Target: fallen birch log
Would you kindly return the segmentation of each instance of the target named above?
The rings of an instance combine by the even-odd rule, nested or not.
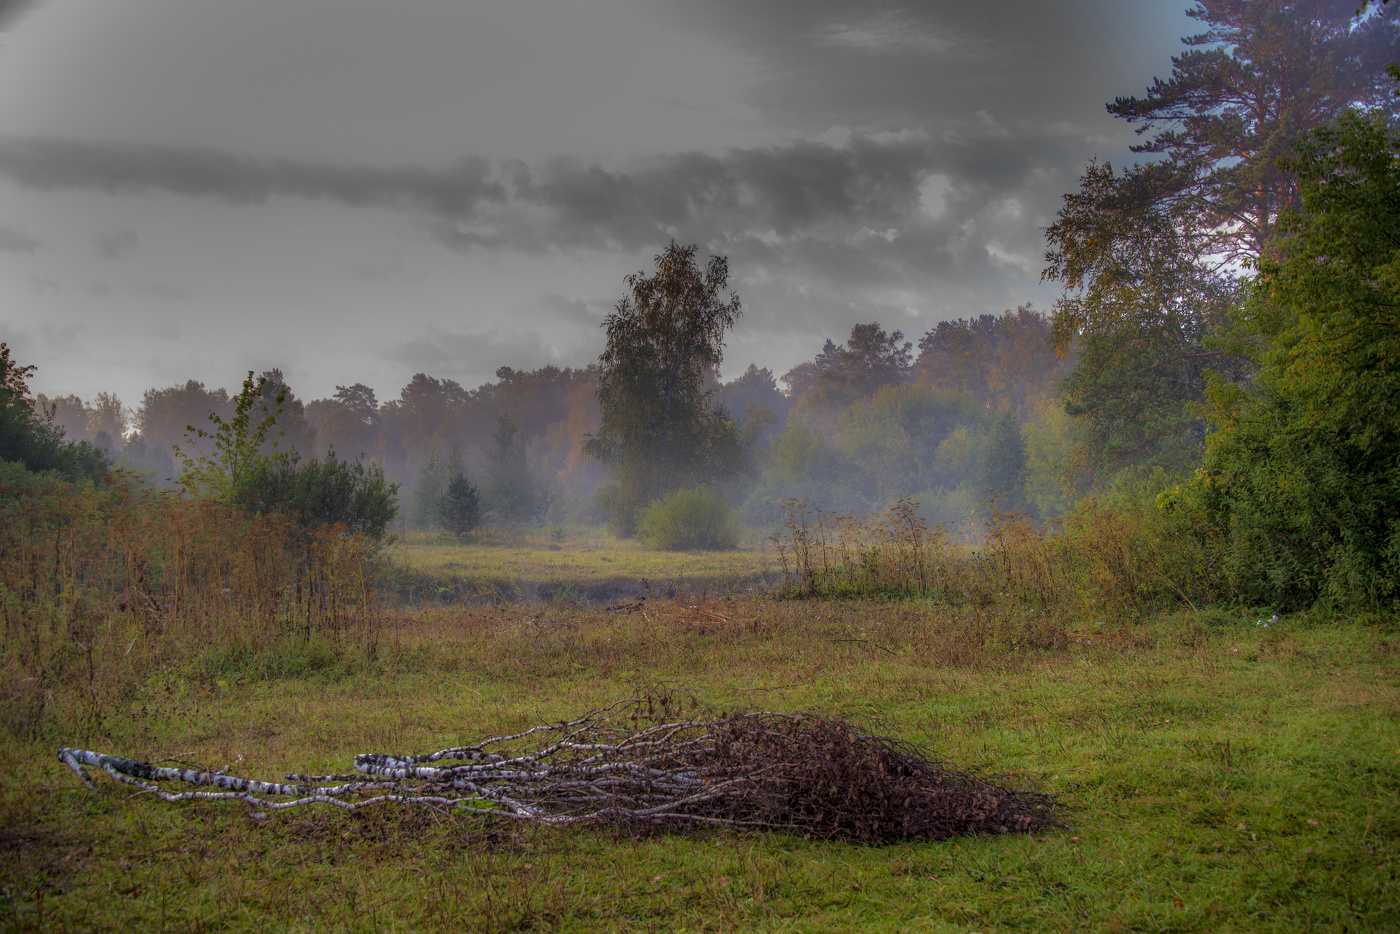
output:
[[[911,744],[874,735],[842,720],[817,715],[753,712],[718,715],[668,691],[656,690],[564,722],[421,755],[361,754],[354,758],[352,775],[287,775],[287,782],[264,782],[203,768],[171,767],[79,749],[62,748],[57,756],[91,789],[90,767],[169,802],[239,800],[259,809],[280,810],[318,803],[350,809],[387,804],[411,805],[554,826],[608,824],[646,833],[707,826],[790,831],[816,837],[875,843],[992,833],[1035,832],[1057,824],[1052,796],[1005,788],[945,765]]]

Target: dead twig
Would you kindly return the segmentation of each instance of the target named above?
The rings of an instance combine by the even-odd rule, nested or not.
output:
[[[893,656],[898,654],[884,645],[866,639],[844,638],[831,640],[836,643],[858,643],[867,645],[881,650]]]
[[[89,767],[168,802],[240,800],[258,809],[280,810],[317,803],[348,809],[385,804],[413,805],[551,826],[610,824],[637,832],[676,831],[702,826],[793,831],[807,836],[873,843],[991,833],[1033,832],[1057,825],[1054,798],[1040,793],[1005,788],[953,768],[908,743],[873,734],[843,720],[819,715],[770,712],[716,713],[670,687],[662,686],[567,722],[539,726],[472,745],[414,755],[364,754],[354,757],[355,775],[288,775],[288,783],[258,781],[199,768],[174,768],[73,748],[60,749],[58,757],[92,788]]]

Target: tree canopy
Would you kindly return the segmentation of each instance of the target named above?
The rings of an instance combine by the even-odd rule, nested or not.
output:
[[[1209,252],[1236,260],[1262,255],[1275,236],[1279,215],[1294,203],[1298,186],[1291,170],[1278,164],[1309,131],[1331,124],[1354,106],[1394,110],[1394,88],[1384,69],[1397,53],[1397,10],[1384,6],[1358,19],[1355,0],[1199,0],[1187,15],[1203,24],[1204,32],[1182,39],[1189,51],[1174,57],[1171,78],[1155,80],[1144,96],[1119,97],[1107,107],[1110,114],[1136,124],[1138,134],[1148,138],[1133,151],[1164,157],[1134,171],[1163,205],[1183,205],[1187,210],[1170,214],[1194,218],[1193,233],[1207,242]]]
[[[628,534],[635,528],[636,510],[669,491],[723,480],[742,471],[746,458],[738,429],[706,380],[722,363],[725,336],[742,313],[738,295],[728,291],[728,262],[723,256],[711,257],[702,273],[695,260],[697,247],[672,243],[655,257],[656,271],[651,277],[640,271],[626,279],[631,294],[621,299],[606,320],[607,345],[600,359],[598,390],[601,418],[598,430],[586,442],[584,452],[612,470],[615,482],[607,503],[615,525]]]
[[[181,452],[182,466],[180,481],[187,493],[230,503],[259,514],[276,513],[292,514],[301,528],[338,523],[373,538],[380,538],[397,513],[397,485],[387,481],[381,466],[339,459],[333,450],[323,458],[304,459],[295,448],[276,450],[277,442],[269,439],[269,431],[277,425],[288,390],[271,380],[277,371],[255,378],[250,370],[227,418],[212,412],[208,417],[212,430],[188,426],[189,450]],[[196,454],[194,443],[202,440],[210,450]]]
[[[1199,415],[1207,368],[1235,381],[1248,378],[1249,362],[1206,344],[1226,325],[1226,312],[1239,298],[1244,266],[1273,251],[1279,217],[1296,199],[1296,173],[1278,161],[1312,130],[1329,124],[1355,105],[1395,113],[1393,83],[1383,72],[1400,43],[1395,10],[1386,8],[1358,20],[1352,0],[1203,0],[1188,12],[1205,30],[1184,39],[1188,51],[1174,58],[1171,78],[1156,81],[1143,97],[1120,97],[1108,106],[1109,113],[1135,124],[1145,140],[1133,149],[1154,159],[1119,172],[1107,163],[1093,162],[1047,232],[1045,279],[1062,282],[1064,290],[1054,309],[1054,342],[1061,353],[1076,345],[1082,356],[1065,386],[1066,410],[1087,422],[1079,453],[1080,468],[1089,473],[1106,474],[1135,463],[1184,468],[1203,450],[1205,427]]]
[[[8,345],[0,341],[0,459],[22,463],[29,471],[40,472],[54,471],[68,480],[100,480],[112,466],[104,452],[86,441],[65,442],[62,429],[55,427],[39,408],[30,394],[28,379],[36,369],[33,365],[22,366],[12,362]]]
[[[1241,590],[1253,598],[1300,604],[1324,597],[1347,603],[1400,604],[1400,376],[1400,138],[1376,115],[1352,114],[1334,128],[1316,130],[1284,167],[1298,177],[1302,210],[1285,218],[1278,256],[1264,258],[1246,301],[1234,314],[1234,344],[1253,351],[1260,370],[1249,387],[1217,381],[1211,391],[1213,432],[1195,487],[1216,520],[1229,530],[1231,567]]]

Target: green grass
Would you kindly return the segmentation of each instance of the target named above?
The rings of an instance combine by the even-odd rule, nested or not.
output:
[[[602,534],[575,533],[558,539],[546,532],[484,533],[479,543],[462,543],[439,533],[407,532],[386,550],[401,596],[420,600],[446,596],[508,600],[565,599],[586,603],[609,603],[645,590],[641,582],[646,580],[655,594],[675,594],[676,590],[723,591],[761,586],[778,579],[777,556],[762,544],[721,552],[664,552],[651,550],[634,540],[621,540]]]
[[[9,930],[155,930],[948,931],[1356,931],[1400,929],[1396,865],[1400,834],[1400,682],[1393,634],[1383,625],[1295,618],[1268,629],[1213,611],[1134,624],[1063,623],[1017,610],[951,611],[910,603],[745,600],[653,605],[646,614],[614,615],[564,605],[400,612],[382,634],[373,660],[353,645],[308,677],[256,678],[254,665],[215,676],[208,665],[163,673],[101,724],[61,718],[41,738],[0,743],[0,924]],[[254,820],[242,804],[168,805],[106,781],[89,793],[53,757],[63,743],[153,758],[174,754],[265,778],[291,771],[344,770],[356,751],[426,751],[580,712],[661,679],[675,679],[718,706],[822,710],[876,722],[882,731],[929,746],[955,763],[1058,794],[1066,828],[1037,837],[983,837],[872,848],[775,834],[721,833],[636,839],[603,830],[550,832],[392,809],[351,815],[303,808]]]

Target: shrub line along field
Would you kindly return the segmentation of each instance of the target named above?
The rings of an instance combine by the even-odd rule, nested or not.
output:
[[[228,651],[176,653],[119,707],[89,717],[74,707],[29,736],[6,735],[0,793],[0,917],[8,930],[250,929],[297,930],[1114,930],[1383,930],[1400,926],[1394,857],[1400,829],[1397,647],[1385,626],[1298,616],[1264,626],[1268,616],[1205,611],[1139,621],[1063,619],[1013,606],[951,608],[920,601],[713,599],[649,603],[622,614],[561,603],[392,610],[374,639],[293,639],[251,655]],[[357,752],[424,752],[571,716],[670,679],[722,709],[817,710],[852,718],[988,777],[1057,794],[1065,806],[1063,830],[868,847],[769,833],[707,832],[637,836],[604,828],[552,832],[393,806],[348,815],[324,809],[256,814],[237,802],[168,805],[105,781],[89,792],[53,756],[60,744],[157,760],[168,756],[257,778],[338,770]]]

